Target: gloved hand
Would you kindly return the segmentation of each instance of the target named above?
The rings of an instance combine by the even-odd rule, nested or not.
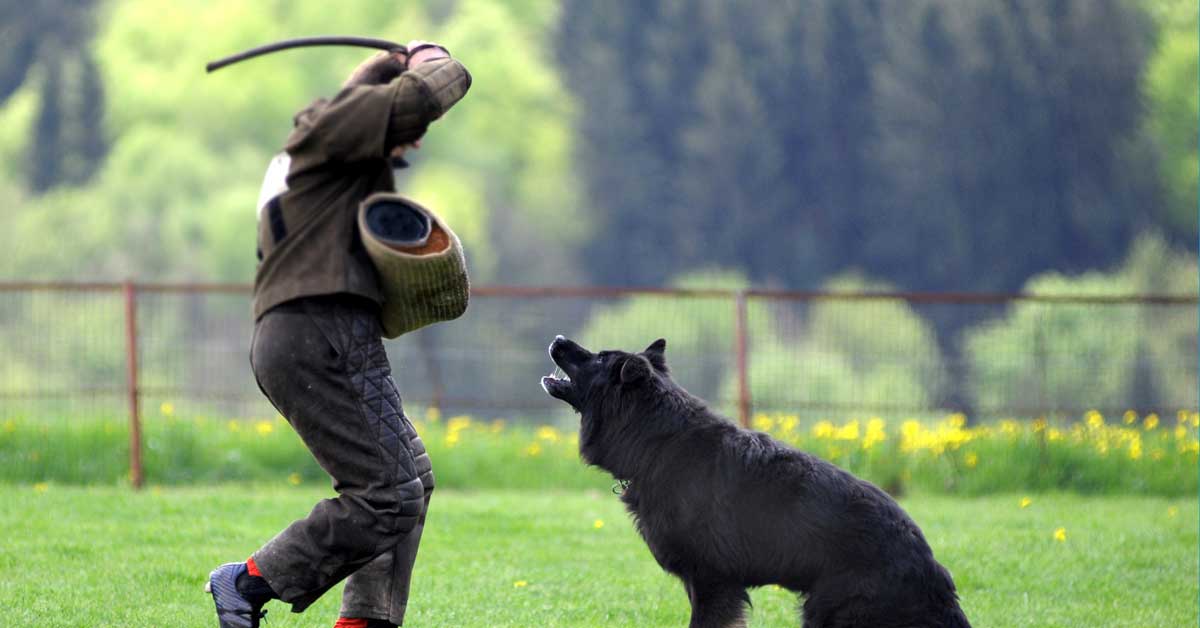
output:
[[[408,48],[394,51],[379,51],[358,65],[344,83],[342,87],[348,87],[356,85],[364,85],[385,84],[390,82],[401,74],[407,69],[409,59]]]
[[[409,53],[408,62],[408,68],[410,69],[427,61],[450,57],[449,51],[445,47],[435,43],[421,40],[411,40],[406,47]]]

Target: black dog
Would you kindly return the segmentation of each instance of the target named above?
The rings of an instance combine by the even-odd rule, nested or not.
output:
[[[560,335],[550,346],[550,356],[567,376],[542,378],[545,392],[571,405],[581,416],[580,450],[582,458],[627,484],[622,498],[659,565],[682,580],[692,605],[691,627],[745,626],[746,588],[774,583],[807,596],[801,612],[805,628],[969,628],[949,573],[935,559],[920,529],[888,494],[825,461],[783,445],[764,434],[743,430],[710,411],[702,400],[689,394],[670,378],[664,359],[665,340],[658,340],[639,355],[610,350],[594,354]]]

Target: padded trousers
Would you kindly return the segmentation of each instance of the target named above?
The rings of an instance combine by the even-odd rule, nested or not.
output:
[[[346,294],[289,301],[266,312],[256,324],[251,349],[251,365],[260,388],[291,425],[323,469],[332,477],[337,497],[318,502],[306,518],[295,521],[252,555],[269,586],[298,613],[345,578],[341,616],[383,619],[402,625],[407,602],[411,575],[434,481],[430,461],[422,442],[404,412],[382,341],[378,305]]]

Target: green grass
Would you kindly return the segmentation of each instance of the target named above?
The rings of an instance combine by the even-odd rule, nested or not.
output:
[[[13,627],[214,627],[210,600],[201,590],[208,570],[222,562],[242,558],[329,492],[308,486],[152,488],[138,494],[122,488],[0,484],[0,624]],[[1020,508],[1021,494],[985,497],[911,496],[901,502],[923,528],[940,561],[954,573],[967,613],[976,627],[1181,626],[1197,625],[1198,578],[1197,555],[1197,499],[1120,496],[1034,495],[1028,507]],[[685,626],[687,601],[677,581],[659,571],[613,495],[596,490],[439,492],[435,493],[417,569],[407,625],[448,627],[553,626]],[[794,597],[768,587],[754,592],[753,626],[796,626]],[[269,627],[331,627],[339,596],[333,591],[303,615],[293,615],[274,602]],[[1065,529],[1065,542],[1053,539],[1057,528]]]

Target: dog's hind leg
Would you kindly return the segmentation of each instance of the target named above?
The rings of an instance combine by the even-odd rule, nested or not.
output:
[[[747,628],[746,609],[751,602],[744,587],[738,585],[723,583],[718,584],[685,581],[685,586],[691,603],[692,611],[689,628]]]

